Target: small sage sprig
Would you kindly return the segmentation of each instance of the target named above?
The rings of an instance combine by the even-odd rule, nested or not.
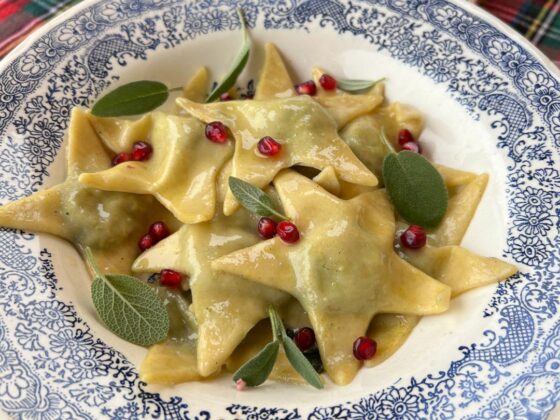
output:
[[[168,314],[164,304],[157,295],[155,290],[140,280],[131,276],[119,274],[103,274],[97,264],[90,249],[86,248],[85,253],[88,264],[93,272],[95,277],[91,287],[92,299],[97,312],[100,318],[111,331],[122,338],[132,343],[144,346],[148,346],[164,340],[167,336],[170,324]]]
[[[281,343],[288,359],[295,370],[311,385],[318,389],[324,388],[320,377],[311,364],[290,337],[287,335],[280,317],[276,310],[270,306],[269,313],[273,334],[273,340],[269,343],[259,352],[254,357],[250,359],[234,373],[233,378],[235,382],[241,379],[249,386],[257,386],[265,382],[272,370],[276,361]]]
[[[183,89],[181,87],[169,88],[163,83],[156,81],[143,80],[133,82],[123,85],[101,97],[94,105],[91,110],[92,114],[99,117],[109,117],[132,116],[152,111],[163,104],[168,98],[170,92],[179,91]],[[224,78],[212,91],[205,102],[212,102],[219,98],[221,94],[226,92],[235,84],[238,77],[245,67],[248,61],[252,43],[247,30],[242,10],[238,7],[237,11],[240,20],[243,33],[243,44],[230,69]]]
[[[446,212],[448,205],[448,192],[442,177],[432,164],[420,154],[409,151],[401,151],[397,153],[387,138],[382,128],[380,138],[389,151],[383,162],[382,173],[385,186],[388,194],[397,211],[407,222],[427,228],[434,228],[440,223]]]
[[[373,80],[366,80],[344,79],[337,79],[337,87],[345,91],[352,92],[357,92],[362,91],[368,89],[385,80],[385,78],[380,79],[372,81]]]
[[[91,110],[92,114],[99,117],[113,117],[137,115],[151,111],[163,104],[167,99],[170,92],[181,90],[181,87],[170,89],[162,82],[142,80],[129,83],[119,87],[105,95],[96,102]]]
[[[228,178],[229,187],[234,196],[239,203],[248,210],[260,216],[276,216],[287,221],[288,218],[284,215],[276,210],[271,197],[266,194],[265,192],[249,183],[238,178],[231,176]]]
[[[216,100],[224,93],[234,86],[238,77],[245,67],[248,61],[252,44],[246,25],[245,19],[241,8],[238,8],[237,11],[243,33],[243,42],[241,48],[236,56],[230,69],[226,75],[222,80],[212,91],[206,101],[208,103]]]

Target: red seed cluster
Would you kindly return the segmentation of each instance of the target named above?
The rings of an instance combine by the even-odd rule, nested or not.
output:
[[[144,161],[149,160],[153,152],[153,148],[149,143],[142,141],[138,141],[133,144],[131,152],[121,152],[114,156],[112,160],[112,166],[115,166],[121,163],[129,161]]]
[[[207,124],[205,128],[205,135],[207,139],[213,142],[218,143],[225,143],[229,137],[228,132],[226,126],[222,123],[218,121],[214,121]]]
[[[337,82],[335,78],[330,75],[326,74],[322,74],[319,80],[319,83],[324,90],[330,91],[335,90],[337,86]]]
[[[316,341],[315,336],[314,330],[308,327],[304,327],[298,329],[295,333],[293,339],[298,348],[303,352],[310,350],[314,346]]]
[[[132,148],[131,157],[133,161],[143,161],[147,160],[151,157],[153,150],[150,144],[142,141],[134,143]]]
[[[265,136],[258,141],[257,148],[259,153],[265,156],[270,157],[277,155],[282,150],[282,145],[276,141],[276,140],[269,136]]]
[[[155,241],[153,237],[148,233],[143,235],[138,242],[138,246],[139,248],[142,252],[150,248],[154,245],[155,245]]]
[[[233,98],[230,94],[226,92],[221,95],[220,94],[219,100],[222,101],[229,101],[233,100]]]
[[[306,95],[313,96],[316,94],[317,88],[315,83],[312,79],[307,81],[303,82],[295,86],[296,92],[300,95]]]
[[[167,287],[174,288],[180,286],[182,281],[182,276],[179,272],[169,269],[163,269],[160,273],[160,284]]]
[[[417,249],[421,248],[426,245],[427,237],[425,230],[421,226],[417,225],[410,225],[400,236],[400,242],[403,247],[409,249]]]
[[[156,222],[154,222],[149,228],[149,234],[153,236],[157,241],[159,241],[167,237],[170,233],[167,227],[164,222],[160,221]]]
[[[112,160],[112,166],[115,166],[121,163],[131,160],[131,156],[130,153],[125,152],[121,152],[114,156],[114,157]]]
[[[401,147],[401,150],[405,150],[410,151],[416,153],[421,153],[421,147],[412,134],[408,129],[401,129],[398,134],[398,142]]]
[[[270,239],[276,235],[277,224],[273,219],[266,217],[261,217],[258,223],[258,231],[260,236],[265,239]]]
[[[157,221],[150,226],[147,233],[142,236],[139,240],[138,245],[139,248],[142,252],[150,248],[166,237],[170,234],[169,230],[165,224],[165,223],[161,221]]]
[[[353,347],[353,351],[354,357],[358,360],[368,360],[372,358],[375,354],[377,350],[377,343],[369,337],[363,336],[355,340]]]
[[[401,129],[398,134],[398,142],[401,146],[405,144],[405,143],[414,142],[415,140],[411,132],[407,129]]]
[[[292,244],[298,242],[300,238],[299,232],[296,226],[292,222],[286,221],[281,221],[277,226],[277,230],[276,232],[282,241],[288,244]]]

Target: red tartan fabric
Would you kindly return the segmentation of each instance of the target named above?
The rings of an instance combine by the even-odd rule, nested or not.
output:
[[[526,37],[558,65],[560,66],[560,0],[478,0],[476,3],[509,24]]]

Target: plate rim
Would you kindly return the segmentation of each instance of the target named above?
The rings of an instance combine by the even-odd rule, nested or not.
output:
[[[460,3],[459,0],[446,0],[450,3],[453,3],[458,7],[471,13],[498,30],[507,37],[518,43],[537,58],[547,71],[560,80],[560,71],[556,65],[550,60],[531,43],[511,28],[477,6],[470,3]],[[48,23],[36,31],[21,44],[8,54],[0,64],[0,73],[22,53],[31,47],[33,43],[57,26],[86,8],[93,6],[103,0],[85,0],[81,3],[76,5],[65,11],[59,16]],[[472,6],[473,10],[469,10]]]

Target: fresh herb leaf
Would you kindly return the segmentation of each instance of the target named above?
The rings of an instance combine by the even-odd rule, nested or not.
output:
[[[397,154],[391,153],[385,157],[382,170],[383,178],[387,192],[398,212],[407,222],[429,228],[436,227],[441,221],[447,209],[448,203],[448,193],[443,179],[439,173],[429,161],[421,155],[410,151],[402,151]]]
[[[385,78],[373,81],[371,80],[364,80],[342,79],[337,79],[337,87],[343,90],[350,92],[357,92],[365,90],[370,88],[376,85],[376,84],[385,80]]]
[[[253,387],[262,384],[269,376],[274,366],[278,354],[280,343],[278,340],[274,340],[266,345],[261,351],[243,365],[234,373],[233,378],[234,382],[241,378],[247,385]]]
[[[283,347],[286,355],[290,363],[293,367],[309,384],[318,389],[322,389],[323,387],[320,377],[313,366],[305,356],[299,349],[292,339],[287,334],[285,328],[277,311],[273,307],[269,307],[269,315],[273,328],[274,335],[282,340]]]
[[[309,384],[318,389],[322,389],[323,385],[319,375],[311,363],[299,349],[292,339],[290,339],[285,333],[282,338],[283,348],[290,363],[294,368]]]
[[[248,210],[261,216],[270,216],[274,215],[282,219],[287,219],[287,217],[277,211],[274,207],[273,201],[265,192],[249,183],[238,178],[230,176],[228,181],[230,190],[240,204]]]
[[[382,142],[388,151],[388,152],[392,153],[396,153],[396,152],[393,146],[387,137],[384,127],[382,127],[380,133],[380,138]]]
[[[270,306],[268,311],[273,333],[273,341],[282,340],[284,333],[285,335],[285,330],[282,322],[274,307]]]
[[[93,115],[101,117],[109,117],[128,116],[140,114],[151,111],[164,103],[167,99],[170,91],[165,84],[155,81],[149,81],[143,80],[125,84],[110,92],[98,100],[94,105],[91,111]]]
[[[131,343],[146,346],[162,341],[166,338],[169,328],[169,319],[167,311],[163,303],[158,297],[154,289],[138,279],[127,275],[113,274],[106,275],[101,272],[95,261],[90,249],[86,248],[85,252],[87,260],[94,273],[95,277],[91,287],[93,302],[99,316],[108,328],[117,335]]]
[[[238,8],[237,11],[241,25],[241,28],[243,32],[243,42],[240,50],[236,56],[230,69],[223,79],[214,89],[210,94],[206,101],[207,103],[212,102],[218,99],[220,95],[228,91],[232,87],[234,86],[238,77],[245,67],[249,59],[250,51],[252,44],[249,34],[247,30],[245,20],[242,9]]]

